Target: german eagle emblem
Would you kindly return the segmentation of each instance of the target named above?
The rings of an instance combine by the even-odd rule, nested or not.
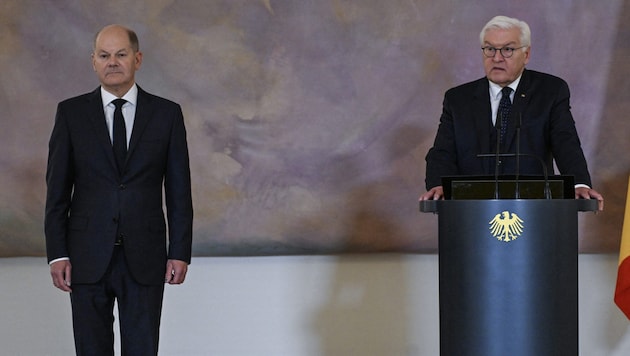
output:
[[[500,241],[510,242],[519,237],[522,233],[524,228],[523,221],[517,214],[504,211],[495,216],[489,223],[490,227],[489,228],[493,236],[495,237]]]

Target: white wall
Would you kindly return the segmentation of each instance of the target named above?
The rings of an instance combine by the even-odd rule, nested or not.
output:
[[[338,356],[359,355],[439,355],[437,280],[437,255],[359,255],[354,256],[318,256],[231,258],[196,258],[191,266],[188,279],[183,286],[168,286],[166,291],[161,340],[161,355],[253,355],[293,356],[312,355]],[[0,297],[2,301],[2,316],[0,320],[0,355],[72,355],[73,351],[69,297],[53,287],[43,258],[0,259]],[[580,347],[582,355],[591,356],[605,355],[618,356],[630,354],[630,324],[612,302],[616,272],[617,255],[580,255]]]

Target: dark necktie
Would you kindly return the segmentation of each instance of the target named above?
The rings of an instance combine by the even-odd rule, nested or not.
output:
[[[500,141],[501,145],[503,144],[505,135],[507,131],[508,122],[511,108],[512,104],[510,99],[510,95],[512,90],[512,88],[506,86],[502,90],[502,97],[499,104],[498,113],[498,120],[501,120],[500,125]]]
[[[122,107],[127,101],[123,99],[116,99],[112,101],[115,106],[113,125],[113,149],[117,165],[120,172],[122,171],[126,157],[127,151],[126,128],[123,115],[122,114]]]

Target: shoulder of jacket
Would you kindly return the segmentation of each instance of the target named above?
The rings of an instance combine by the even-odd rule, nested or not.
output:
[[[100,94],[98,91],[98,87],[96,90],[88,93],[86,93],[69,98],[68,98],[64,100],[59,103],[60,106],[73,105],[89,102],[97,98],[100,98]]]
[[[550,82],[562,83],[566,83],[567,82],[563,79],[557,76],[551,74],[533,70],[526,70],[525,75],[526,75],[530,76],[531,80],[536,80]]]
[[[147,100],[153,104],[168,105],[174,105],[179,107],[179,104],[169,99],[150,93],[144,90],[138,86],[138,100],[140,101],[142,96],[146,100]]]
[[[446,94],[447,96],[467,94],[474,93],[481,90],[488,90],[489,85],[487,78],[484,77],[479,79],[469,82],[458,85],[447,90]]]

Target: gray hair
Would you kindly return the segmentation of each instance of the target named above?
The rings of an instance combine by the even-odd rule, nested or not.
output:
[[[511,18],[506,16],[496,16],[489,21],[483,28],[480,33],[480,42],[482,46],[484,43],[484,39],[485,35],[489,30],[496,29],[510,29],[515,28],[519,29],[520,33],[520,46],[531,47],[531,33],[529,25],[525,22],[515,18]],[[523,48],[524,51],[528,48]]]

